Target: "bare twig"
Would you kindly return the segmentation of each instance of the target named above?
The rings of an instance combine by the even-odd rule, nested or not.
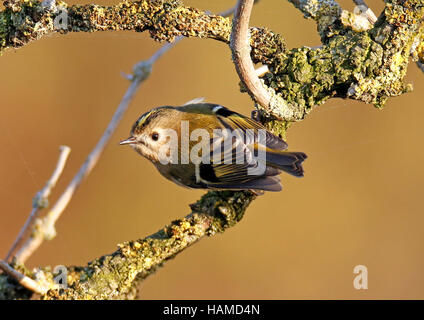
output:
[[[124,114],[142,82],[147,79],[151,72],[154,63],[165,53],[184,38],[181,36],[176,38],[173,42],[164,45],[148,59],[140,62],[135,65],[133,69],[133,74],[127,77],[131,82],[108,126],[96,146],[88,156],[78,172],[52,208],[37,226],[37,230],[18,252],[16,256],[17,261],[21,263],[25,262],[37,249],[45,238],[49,240],[55,237],[56,233],[55,228],[55,224],[69,203],[73,195],[85,177],[87,177],[96,164],[101,154]],[[234,9],[228,9],[220,15],[229,15],[234,12]]]
[[[85,161],[76,175],[56,203],[48,213],[45,218],[39,221],[38,229],[25,244],[16,256],[17,261],[21,263],[25,262],[41,244],[44,239],[52,239],[55,235],[55,224],[70,201],[76,190],[82,181],[91,171],[97,162],[100,156],[111,136],[118,124],[141,83],[150,75],[153,65],[157,60],[177,43],[183,39],[183,37],[177,37],[173,43],[168,43],[163,46],[147,60],[137,63],[134,67],[133,74],[127,77],[131,83],[106,130],[97,144]],[[12,277],[19,281],[20,284],[34,292],[41,294],[45,294],[47,290],[35,281],[29,278],[10,267],[7,263],[1,261],[0,268]],[[55,169],[55,172],[47,185],[52,187],[57,180],[58,176]],[[223,15],[230,15],[235,9],[230,9],[220,14]],[[32,223],[26,223],[25,230]],[[35,217],[32,213],[31,217]]]
[[[106,145],[109,141],[111,137],[137,91],[140,85],[150,74],[153,65],[161,56],[178,42],[182,38],[178,38],[172,43],[168,43],[161,47],[152,57],[145,61],[141,61],[135,65],[131,79],[131,83],[123,97],[117,109],[104,133],[97,144],[88,156],[76,175],[52,208],[40,222],[38,229],[25,244],[16,256],[17,260],[22,263],[26,261],[40,245],[44,239],[52,239],[56,235],[55,228],[55,224],[69,203],[72,197],[84,178],[88,176],[96,164]]]
[[[268,65],[271,71],[267,80],[291,102],[309,108],[322,103],[328,98],[335,96],[345,96],[346,86],[341,84],[351,85],[348,96],[362,101],[371,102],[381,107],[387,97],[403,93],[405,89],[402,81],[408,61],[405,52],[410,46],[411,37],[415,37],[420,26],[415,22],[422,19],[423,15],[419,1],[405,1],[405,7],[399,1],[385,0],[392,7],[390,16],[381,15],[382,25],[375,27],[381,36],[378,41],[383,50],[383,57],[369,54],[375,42],[367,33],[356,33],[354,38],[349,34],[338,33],[343,28],[338,21],[341,9],[334,0],[293,0],[301,5],[304,10],[314,12],[320,31],[325,36],[327,31],[337,35],[337,45],[324,43],[319,49],[298,48],[287,52],[278,36],[264,29],[251,29],[252,38],[250,42],[254,60]],[[172,257],[194,241],[193,235],[199,227],[199,237],[223,230],[220,220],[224,219],[224,226],[235,225],[254,195],[249,192],[228,192],[210,192],[200,200],[198,205],[192,207],[193,212],[191,216],[173,223],[159,232],[147,238],[122,244],[114,254],[98,258],[86,267],[69,268],[75,282],[61,297],[57,291],[49,290],[48,295],[52,298],[86,298],[133,297],[125,288],[129,288],[133,292],[135,280],[146,276],[168,259]],[[125,2],[125,6],[106,8],[94,5],[69,7],[72,19],[68,31],[129,30],[149,30],[154,39],[169,40],[181,35],[210,38],[228,43],[230,32],[229,19],[206,15],[199,10],[176,5],[176,1],[162,1],[140,2]],[[3,48],[21,46],[48,33],[37,33],[38,28],[27,28],[37,22],[39,15],[32,15],[35,21],[29,19],[30,24],[20,21],[8,5],[6,12],[0,12],[9,28],[0,37],[5,39]],[[402,32],[382,32],[388,24],[400,24]],[[113,19],[105,21],[104,16],[98,14],[100,7],[108,11]],[[151,12],[163,12],[160,21],[150,21]],[[204,213],[219,219],[212,222],[201,220]],[[272,130],[285,132],[286,127],[271,123]],[[19,30],[35,30],[28,36],[27,32],[16,32],[16,21],[20,22]],[[286,82],[280,80],[289,75],[297,77]],[[298,63],[300,59],[291,59],[294,55],[304,59],[305,63]],[[39,13],[38,6],[31,2],[34,12]],[[22,12],[33,12],[29,4]],[[357,64],[358,58],[368,64],[366,69],[362,63]],[[291,55],[281,61],[281,53]],[[287,87],[296,80],[297,87]],[[290,75],[289,70],[296,70],[296,75]],[[7,276],[0,275],[0,281]],[[406,6],[409,14],[404,14]],[[139,10],[141,5],[148,7]],[[141,11],[139,15],[133,13]]]
[[[369,22],[373,25],[377,20],[377,18],[373,11],[370,9],[364,0],[353,0],[356,5],[358,6],[361,11],[361,12],[365,14]]]
[[[46,293],[47,289],[42,286],[34,280],[28,277],[23,274],[12,268],[9,264],[2,260],[0,260],[0,269],[1,269],[7,274],[11,277],[15,279],[19,284],[35,293],[42,295]]]
[[[46,208],[48,205],[48,198],[52,190],[56,184],[64,168],[71,149],[66,146],[60,146],[60,154],[54,171],[52,175],[42,190],[37,193],[33,200],[32,209],[28,218],[24,225],[20,231],[15,241],[11,247],[5,259],[7,261],[9,260],[13,253],[16,249],[21,243],[25,234],[28,229],[33,223],[37,217],[39,213],[40,209]]]
[[[300,120],[294,112],[292,107],[287,104],[287,102],[272,89],[265,86],[258,76],[250,56],[249,33],[249,23],[251,11],[255,0],[239,0],[237,4],[234,19],[230,45],[236,70],[240,78],[245,85],[248,92],[252,98],[268,112],[278,119],[291,121]]]

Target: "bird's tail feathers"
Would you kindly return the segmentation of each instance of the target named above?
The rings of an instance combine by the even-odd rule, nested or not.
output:
[[[266,157],[267,166],[275,167],[285,172],[297,177],[302,177],[304,174],[302,163],[307,157],[306,153],[298,152],[271,151],[266,153]]]

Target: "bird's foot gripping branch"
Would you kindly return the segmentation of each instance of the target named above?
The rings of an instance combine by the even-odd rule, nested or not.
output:
[[[290,123],[301,120],[316,106],[333,97],[349,98],[371,103],[381,108],[389,97],[396,96],[411,90],[410,86],[403,82],[411,55],[421,68],[424,62],[423,0],[386,0],[384,10],[376,20],[368,13],[366,22],[355,14],[345,11],[334,0],[289,0],[307,17],[315,20],[323,44],[315,48],[304,47],[291,49],[286,47],[283,37],[264,28],[249,28],[248,56],[253,62],[267,65],[268,71],[255,83],[269,99],[265,102],[257,97],[246,83],[253,74],[241,74],[242,83],[257,103],[261,112],[259,117],[274,134],[284,137]],[[54,280],[54,272],[47,268],[40,268],[30,271],[16,261],[8,264],[1,260],[0,268],[5,271],[0,276],[0,298],[29,298],[34,292],[47,299],[93,299],[134,298],[138,282],[153,272],[165,262],[205,235],[212,235],[234,225],[241,219],[246,208],[255,197],[251,191],[212,191],[207,194],[192,207],[192,213],[186,217],[175,221],[150,237],[121,244],[115,253],[100,257],[84,267],[68,267],[66,277],[67,288],[61,288]],[[0,13],[0,52],[4,53],[9,48],[19,48],[53,33],[112,31],[119,30],[138,32],[148,31],[153,39],[164,41],[178,40],[182,37],[195,37],[213,39],[230,45],[234,25],[228,17],[210,14],[198,9],[188,7],[178,0],[125,1],[112,6],[94,5],[69,5],[61,1],[9,0],[4,2],[4,8]],[[146,75],[139,77],[135,71],[129,89],[125,95],[109,129],[99,142],[99,150],[104,147],[141,82],[145,80]],[[75,178],[74,191],[99,158],[100,152],[94,152],[94,156],[90,155]],[[147,62],[149,74],[154,61],[171,47],[163,48]],[[241,0],[238,7],[245,2]]]

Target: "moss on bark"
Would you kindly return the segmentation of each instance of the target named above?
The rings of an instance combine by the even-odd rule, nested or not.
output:
[[[423,62],[423,0],[387,0],[385,9],[372,29],[358,31],[344,22],[340,7],[333,1],[313,1],[292,0],[307,16],[316,19],[323,43],[319,48],[302,47],[288,50],[282,37],[266,29],[251,28],[252,60],[268,65],[270,72],[263,76],[264,83],[283,97],[287,102],[296,107],[296,117],[301,120],[315,106],[321,104],[331,97],[351,98],[374,104],[380,108],[388,98],[409,91],[411,87],[403,82],[411,53]],[[121,244],[114,253],[100,257],[84,267],[68,267],[68,290],[51,289],[43,298],[48,299],[130,299],[135,297],[137,283],[152,273],[165,262],[204,236],[221,232],[237,223],[242,218],[246,208],[256,196],[251,192],[208,192],[192,207],[192,212],[184,218],[177,220],[149,237]],[[52,8],[43,8],[40,2],[35,0],[15,1],[5,1],[5,8],[0,14],[0,51],[20,47],[49,33],[86,32],[113,30],[149,31],[154,40],[171,41],[177,36],[209,38],[229,43],[231,28],[231,20],[220,16],[210,15],[198,9],[187,7],[177,0],[124,1],[114,6],[84,5],[69,6],[63,2],[56,3],[68,12],[68,23],[65,29],[55,29],[55,20],[60,14],[59,10]],[[0,298],[28,298],[30,293],[4,275],[0,275]],[[283,138],[289,125],[289,121],[277,121],[269,114],[262,112],[261,118],[267,127]],[[52,281],[51,271],[46,268],[36,272],[45,274],[46,281]],[[23,270],[31,276],[37,275]]]

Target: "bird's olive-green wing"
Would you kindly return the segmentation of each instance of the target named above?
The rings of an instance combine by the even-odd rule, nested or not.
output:
[[[202,184],[209,188],[216,189],[224,189],[239,190],[250,189],[270,191],[280,191],[282,188],[279,177],[276,175],[259,175],[257,176],[247,175],[246,167],[237,164],[229,165],[222,164],[218,165],[204,164],[200,164],[199,171],[202,178]]]
[[[258,136],[258,130],[263,130],[264,135],[264,139],[262,142],[267,148],[279,150],[285,150],[288,146],[286,142],[280,138],[268,131],[263,125],[256,121],[240,114],[230,110],[222,106],[215,106],[214,112],[217,116],[221,123],[224,127],[230,130],[240,129],[244,132],[249,129],[253,130],[257,140]]]
[[[260,142],[268,148],[278,150],[285,150],[288,146],[286,142],[277,136],[268,131],[262,124],[255,120],[247,117],[231,110],[221,105],[209,103],[197,103],[193,104],[188,104],[181,107],[175,107],[183,112],[197,115],[201,114],[206,115],[214,115],[221,125],[232,132],[235,130],[241,130],[245,139],[248,135],[247,133],[249,129],[253,131],[254,138],[262,137],[262,135],[258,135],[259,130],[263,130],[264,139]]]
[[[197,166],[198,171],[197,175],[200,182],[210,188],[225,189],[252,189],[273,191],[277,191],[281,190],[280,180],[277,176],[280,172],[279,170],[271,167],[266,167],[266,163],[261,163],[256,159],[252,157],[252,150],[245,145],[241,141],[237,141],[237,138],[233,138],[233,144],[231,148],[222,148],[222,144],[220,144],[219,138],[215,137],[211,142],[212,150],[208,161],[204,161]]]

